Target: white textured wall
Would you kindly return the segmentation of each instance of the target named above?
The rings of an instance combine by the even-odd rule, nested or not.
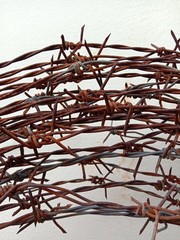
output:
[[[22,53],[56,43],[60,42],[61,33],[65,35],[67,40],[77,42],[79,39],[80,28],[85,24],[85,38],[89,42],[102,42],[107,35],[111,33],[110,42],[134,46],[141,46],[150,47],[151,42],[159,46],[163,46],[172,48],[174,44],[170,34],[171,28],[179,38],[180,34],[180,0],[87,0],[80,0],[78,1],[68,0],[0,0],[0,61],[9,60]],[[76,239],[81,240],[109,240],[130,239],[134,240],[139,239],[151,239],[153,224],[149,224],[142,236],[137,235],[145,220],[117,217],[100,217],[89,216],[85,217],[78,217],[74,219],[68,219],[62,220],[63,226],[69,232],[63,236],[53,224],[41,224],[36,228],[33,226],[23,232],[19,235],[15,235],[16,227],[7,229],[0,231],[0,239],[9,240],[23,239],[30,240],[30,239],[37,240],[41,239],[66,240]],[[168,230],[158,234],[157,240],[165,240],[169,239],[176,240],[180,239],[180,230],[176,227],[170,226]],[[0,214],[0,223],[4,215]]]

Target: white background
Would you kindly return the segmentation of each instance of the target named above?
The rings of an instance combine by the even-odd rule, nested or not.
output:
[[[63,33],[67,40],[74,42],[79,40],[80,29],[85,23],[85,39],[89,42],[102,42],[107,35],[111,33],[109,42],[135,46],[150,47],[151,42],[160,47],[164,46],[168,48],[174,48],[174,43],[170,34],[171,29],[175,32],[176,36],[180,37],[180,0],[114,0],[110,1],[106,0],[80,0],[78,1],[68,0],[0,0],[0,62],[11,59],[23,53],[50,45],[56,43],[60,43],[60,37]],[[149,224],[142,236],[137,235],[145,220],[120,217],[102,217],[86,216],[73,219],[68,219],[62,220],[62,225],[69,232],[66,234],[61,234],[57,228],[50,223],[40,224],[37,228],[31,227],[20,234],[16,236],[17,226],[0,231],[0,239],[9,240],[23,239],[30,240],[47,239],[60,240],[69,240],[73,239],[84,240],[96,239],[100,240],[139,239],[151,239],[153,224]],[[177,227],[169,226],[168,230],[158,234],[157,239],[172,239],[176,240],[180,239],[180,231]],[[4,221],[2,213],[0,216],[0,222]]]

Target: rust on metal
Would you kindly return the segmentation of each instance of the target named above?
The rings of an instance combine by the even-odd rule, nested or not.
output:
[[[78,43],[67,42],[63,34],[61,38],[62,43],[48,46],[41,49],[29,52],[8,61],[0,63],[0,99],[2,103],[0,107],[0,212],[12,210],[12,219],[0,223],[0,229],[16,225],[20,227],[19,233],[30,225],[51,221],[65,234],[65,229],[58,223],[58,219],[87,214],[114,215],[145,218],[146,222],[140,231],[141,234],[149,222],[154,221],[154,227],[151,239],[155,239],[158,232],[167,228],[168,224],[180,225],[180,209],[179,190],[180,178],[172,169],[180,158],[180,90],[179,86],[180,82],[180,41],[171,30],[171,34],[176,47],[172,50],[152,44],[151,48],[125,46],[120,44],[108,44],[109,35],[102,43],[89,43],[84,40],[84,25],[80,34],[80,39]],[[141,202],[134,197],[125,205],[109,201],[108,190],[114,188],[126,188],[137,193],[141,193],[148,196],[147,201]],[[66,167],[80,169],[80,175],[71,179],[61,179],[61,173]],[[102,188],[105,193],[105,199],[98,201],[84,197]],[[131,180],[127,181],[113,178],[117,169],[128,174]],[[134,159],[134,167],[130,168],[118,164],[120,158],[127,159]],[[35,61],[35,57],[50,53],[51,57],[43,62]],[[102,139],[95,146],[87,141],[97,135]],[[51,180],[48,173],[59,170],[59,174]],[[172,166],[168,171],[164,166],[166,161],[170,161]],[[155,197],[159,202],[156,207],[149,201]],[[80,147],[78,144],[72,145],[75,140],[81,142]],[[26,61],[32,58],[32,63],[28,66]],[[144,170],[142,166],[145,162],[149,166]],[[87,136],[86,142],[80,140]],[[150,168],[152,161],[154,169]],[[53,205],[56,199],[58,205]],[[93,170],[90,175],[89,169]],[[159,228],[162,223],[164,227]],[[28,209],[28,213],[23,212]]]

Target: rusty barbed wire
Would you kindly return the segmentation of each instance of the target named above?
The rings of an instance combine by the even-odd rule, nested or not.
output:
[[[16,225],[20,227],[19,232],[32,224],[42,223],[46,221],[52,221],[63,232],[67,232],[56,220],[68,217],[91,214],[102,215],[114,215],[146,218],[147,220],[140,232],[141,234],[150,220],[154,222],[154,228],[151,239],[155,239],[158,232],[167,228],[168,224],[180,225],[180,209],[179,190],[180,178],[173,171],[173,166],[180,158],[180,101],[179,96],[180,72],[179,68],[180,60],[180,40],[170,31],[176,47],[172,50],[152,44],[153,48],[133,47],[116,44],[108,44],[109,35],[102,43],[89,43],[83,40],[84,27],[82,26],[79,43],[67,42],[62,34],[61,39],[62,43],[53,45],[24,54],[12,60],[0,63],[0,97],[1,101],[0,114],[0,211],[12,211],[12,220],[0,223],[0,229]],[[148,195],[147,202],[141,202],[133,197],[126,206],[118,202],[107,201],[109,189],[117,187],[126,188],[137,193]],[[71,179],[51,178],[50,173],[54,171],[62,171],[68,167],[76,167],[82,174]],[[87,192],[93,193],[99,189],[104,189],[105,199],[97,201],[85,197]],[[129,177],[128,181],[117,181],[113,177],[118,169],[127,173]],[[134,168],[117,164],[121,158],[134,161]],[[45,53],[51,55],[45,62],[36,62],[35,57]],[[154,169],[149,164],[149,169],[143,170],[142,163],[146,161],[153,161]],[[168,170],[164,168],[164,161],[171,161],[172,167]],[[101,140],[94,144],[90,139],[98,135]],[[159,205],[150,204],[150,199],[160,200]],[[122,56],[121,51],[127,51],[127,56]],[[158,224],[165,224],[162,228],[158,230]],[[33,60],[33,64],[27,65],[28,60]],[[82,140],[86,135],[88,140]],[[58,205],[53,205],[56,199]]]

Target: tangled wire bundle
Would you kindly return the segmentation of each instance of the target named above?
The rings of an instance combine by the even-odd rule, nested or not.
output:
[[[159,48],[152,44],[152,48],[136,47],[131,47],[118,44],[108,44],[109,35],[102,44],[96,43],[89,43],[83,40],[84,27],[82,26],[79,43],[67,42],[62,34],[61,39],[63,43],[53,45],[24,54],[10,61],[0,63],[0,98],[1,102],[0,117],[0,212],[12,211],[12,220],[0,223],[0,229],[19,224],[19,232],[33,223],[35,224],[50,220],[65,233],[65,229],[56,221],[62,218],[88,214],[105,215],[114,215],[146,218],[146,222],[140,231],[140,234],[151,220],[155,223],[151,239],[156,239],[157,232],[167,228],[168,224],[180,225],[179,195],[180,191],[180,179],[175,172],[180,156],[180,101],[179,96],[180,72],[178,68],[180,61],[180,40],[171,32],[175,45],[174,49]],[[148,197],[146,201],[142,202],[132,197],[129,204],[124,205],[119,202],[109,201],[108,194],[114,188],[125,188]],[[128,173],[128,179],[114,177],[118,172]],[[99,191],[103,191],[106,197],[98,198]],[[52,60],[39,62],[40,56]],[[133,168],[122,164],[132,161]],[[98,200],[90,199],[94,192]],[[158,230],[158,224],[164,225]],[[167,170],[167,162],[171,167]],[[69,174],[62,173],[69,170]],[[156,204],[152,204],[153,198]]]

